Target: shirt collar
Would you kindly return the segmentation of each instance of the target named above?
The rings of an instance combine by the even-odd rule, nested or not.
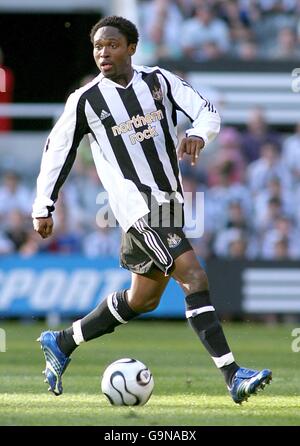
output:
[[[122,88],[126,89],[127,88],[136,80],[138,73],[136,69],[134,67],[133,69],[133,76],[131,80],[127,85],[128,86],[124,87],[121,85],[105,77],[104,76],[100,71],[100,74],[98,76],[99,82],[100,82],[104,85],[117,87],[118,88]]]

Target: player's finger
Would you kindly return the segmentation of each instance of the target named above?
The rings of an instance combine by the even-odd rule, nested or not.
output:
[[[196,163],[196,160],[198,156],[197,146],[197,142],[195,141],[192,142],[191,155],[191,164],[193,167]]]
[[[53,226],[52,224],[46,223],[44,229],[44,234],[47,236],[51,235]]]
[[[34,228],[36,232],[38,232],[42,238],[46,238],[46,232],[47,224],[44,222],[40,220],[36,220],[34,224]]]
[[[186,142],[186,148],[185,150],[188,155],[191,155],[192,151],[193,143],[193,141],[189,139],[187,139]]]
[[[196,163],[199,157],[199,156],[201,149],[197,144],[197,147],[195,149],[195,155],[194,153],[195,159],[195,163]]]
[[[46,232],[47,236],[50,236],[52,233],[52,226],[50,227],[48,227],[45,232]]]
[[[201,142],[197,141],[196,140],[194,155],[195,158],[194,163],[196,163],[199,157],[201,150],[203,146],[203,144]]]
[[[38,232],[42,238],[46,238],[46,236],[45,227],[43,226],[42,228],[41,226]]]
[[[186,151],[186,141],[184,140],[182,140],[178,151],[178,159],[181,160],[182,160],[183,156]]]

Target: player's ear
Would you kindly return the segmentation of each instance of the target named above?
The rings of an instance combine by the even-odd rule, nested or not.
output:
[[[136,50],[137,44],[132,43],[128,45],[128,52],[130,56],[133,56],[135,54]]]

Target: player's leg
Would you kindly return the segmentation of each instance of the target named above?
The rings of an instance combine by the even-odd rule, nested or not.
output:
[[[127,298],[129,306],[137,313],[143,313],[147,312],[152,311],[158,306],[162,295],[171,277],[169,276],[165,276],[163,272],[156,268],[154,268],[147,274],[143,275],[132,273],[132,279],[131,286],[129,290],[127,290]]]
[[[263,388],[265,384],[270,382],[272,374],[270,370],[265,369],[260,372],[255,370],[240,368],[236,363],[227,342],[219,320],[210,299],[209,287],[207,275],[200,265],[193,250],[184,253],[175,260],[175,267],[173,271],[173,276],[178,283],[182,288],[186,296],[186,315],[192,327],[217,366],[223,374],[227,385],[232,397],[235,402],[240,403],[245,400],[259,389]]]
[[[154,269],[146,275],[132,273],[132,282],[129,290],[124,290],[112,293],[106,298],[91,312],[83,318],[74,322],[72,326],[67,329],[60,332],[58,339],[58,344],[61,350],[68,356],[72,353],[79,344],[86,342],[99,337],[105,334],[113,332],[116,327],[120,325],[125,324],[138,315],[155,309],[168,282],[169,277],[165,277],[163,273],[156,269]]]
[[[141,313],[151,311],[158,305],[161,296],[170,278],[165,276],[161,271],[154,268],[146,275],[132,274],[132,282],[130,290],[124,290],[113,293],[103,300],[96,308],[83,318],[74,322],[71,327],[57,332],[47,331],[41,334],[40,341],[45,355],[46,363],[45,376],[46,374],[46,380],[50,385],[49,390],[58,395],[63,392],[61,378],[70,361],[70,355],[81,343],[86,342],[112,332],[119,325],[125,324]]]
[[[173,276],[185,293],[186,307],[186,316],[191,326],[195,331],[212,358],[218,368],[223,372],[226,383],[230,385],[232,378],[239,367],[235,362],[223,332],[222,328],[210,299],[209,286],[207,275],[199,263],[193,249],[179,256],[175,261],[175,267],[173,272]]]

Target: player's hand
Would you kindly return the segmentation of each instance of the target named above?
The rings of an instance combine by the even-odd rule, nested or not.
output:
[[[33,224],[34,230],[40,234],[43,239],[44,239],[48,237],[52,234],[53,226],[53,221],[52,217],[48,217],[46,218],[34,218],[33,220]]]
[[[191,155],[191,165],[194,166],[198,157],[199,157],[200,150],[204,147],[204,140],[200,137],[192,136],[190,137],[186,137],[182,139],[178,152],[178,156],[179,160],[182,160],[184,153]]]

